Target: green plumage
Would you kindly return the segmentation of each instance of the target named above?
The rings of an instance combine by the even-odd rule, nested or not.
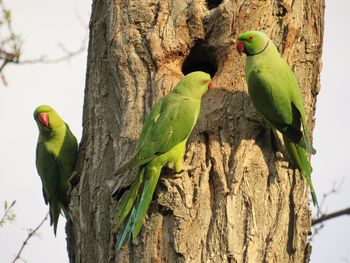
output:
[[[310,134],[302,98],[299,86],[294,74],[289,66],[280,55],[275,45],[264,33],[256,31],[249,31],[242,34],[238,37],[237,50],[243,52],[247,55],[245,72],[249,95],[254,105],[257,110],[268,124],[282,133],[287,150],[291,158],[298,168],[298,169],[309,185],[314,205],[318,205],[311,179],[312,168],[307,153],[313,154],[316,152],[312,146],[310,140]]]
[[[49,204],[50,216],[50,224],[54,226],[54,232],[56,236],[58,219],[62,208],[67,218],[68,200],[67,192],[69,187],[68,182],[74,169],[76,158],[78,145],[75,137],[71,132],[68,126],[59,116],[52,107],[45,105],[40,105],[34,112],[34,118],[39,129],[39,136],[36,151],[36,166],[42,182],[44,199],[46,204]]]
[[[185,76],[169,94],[158,100],[145,120],[141,133],[137,142],[135,156],[118,170],[117,175],[128,170],[137,169],[137,175],[130,188],[123,196],[115,216],[116,220],[116,228],[119,230],[116,247],[118,251],[131,237],[136,238],[140,231],[158,181],[162,167],[170,163],[174,163],[176,172],[182,171],[182,164],[187,140],[197,120],[200,109],[201,101],[202,96],[206,93],[210,84],[210,75],[203,72],[194,72]]]

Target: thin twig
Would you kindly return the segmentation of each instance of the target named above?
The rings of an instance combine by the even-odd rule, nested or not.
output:
[[[321,217],[312,220],[312,226],[334,218],[337,217],[344,215],[350,215],[350,207],[344,209],[328,214],[322,215]]]
[[[38,226],[34,229],[29,231],[27,238],[24,240],[22,245],[17,254],[12,262],[13,263],[17,261],[19,259],[21,259],[21,254],[23,250],[28,243],[28,242],[35,234],[41,227],[46,220],[47,220],[48,216],[49,213],[48,212]]]
[[[0,226],[1,226],[6,222],[9,216],[9,214],[11,211],[11,210],[15,204],[16,202],[16,200],[14,200],[5,210],[4,214],[0,221]],[[11,218],[14,219],[14,218],[11,217],[15,215],[10,215],[10,220]],[[6,200],[5,202],[5,207],[6,205]]]
[[[339,183],[335,182],[334,181],[331,190],[323,194],[323,197],[317,210],[317,218],[312,219],[313,233],[311,237],[310,236],[310,241],[312,241],[315,236],[324,228],[324,221],[328,220],[323,218],[328,215],[326,210],[325,212],[324,206],[326,202],[326,201],[330,196],[338,193],[341,191],[341,187],[343,183],[344,179],[344,176]],[[325,220],[320,220],[323,219]]]
[[[319,217],[320,217],[325,214],[324,213],[323,211],[322,211],[325,204],[325,202],[331,195],[339,193],[341,189],[341,187],[344,181],[344,176],[339,183],[335,182],[335,181],[333,182],[331,190],[323,194],[323,197],[319,207],[318,208],[317,214],[320,215]]]
[[[38,58],[21,60],[16,63],[23,64],[34,64],[38,63],[45,64],[52,64],[70,60],[72,58],[80,54],[86,49],[87,37],[85,37],[80,46],[77,50],[73,51],[70,51],[65,48],[62,44],[59,44],[59,46],[65,53],[65,54],[59,57],[55,58],[49,58],[48,59],[46,55],[43,55]]]
[[[55,58],[50,58],[46,55],[42,55],[36,58],[20,59],[21,55],[21,50],[23,42],[18,34],[13,30],[10,11],[5,7],[3,0],[0,0],[0,12],[4,16],[3,22],[8,36],[0,38],[0,81],[2,80],[5,86],[7,82],[3,73],[4,68],[10,64],[35,64],[39,63],[46,64],[53,64],[58,63],[69,60],[85,51],[87,46],[88,34],[86,34],[79,48],[72,51],[67,49],[64,45],[60,44],[58,46],[62,49],[63,53],[62,55]],[[78,17],[79,21],[83,24],[80,17]],[[0,28],[2,25],[0,23]],[[83,27],[86,28],[86,26]]]
[[[11,62],[9,60],[5,58],[3,62],[0,67],[0,71],[1,73],[3,69],[7,64],[9,62]]]
[[[0,69],[1,78],[5,86],[7,84],[4,76],[2,72],[6,65],[10,63],[18,63],[21,51],[22,42],[20,36],[16,34],[12,26],[12,20],[10,11],[6,8],[4,2],[0,0],[0,13],[3,17],[0,17],[2,24],[0,24],[0,27],[3,28],[2,26],[6,27],[7,33],[4,37],[3,35],[0,40],[0,60],[4,60],[1,64]]]

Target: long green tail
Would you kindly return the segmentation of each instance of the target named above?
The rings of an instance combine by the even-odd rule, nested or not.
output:
[[[133,183],[127,194],[122,199],[120,207],[117,212],[116,217],[116,227],[121,229],[117,238],[116,245],[116,250],[119,250],[125,243],[131,239],[131,237],[136,238],[141,230],[144,220],[160,175],[161,167],[152,166],[149,164],[145,167],[140,168],[140,173]],[[129,214],[128,220],[123,224],[123,223]],[[140,187],[142,190],[141,194],[139,194]]]
[[[55,236],[56,236],[58,221],[60,214],[61,210],[61,206],[55,194],[49,202],[50,225],[52,225],[53,223],[54,228],[54,232]]]
[[[128,215],[137,197],[138,192],[141,184],[142,184],[143,180],[144,172],[144,168],[139,169],[139,173],[136,177],[127,193],[123,196],[122,200],[115,216],[116,222],[116,226],[114,226],[118,229],[121,226],[125,219]]]
[[[284,142],[288,152],[291,158],[298,168],[301,174],[305,179],[310,189],[311,194],[313,203],[313,205],[318,207],[318,203],[311,179],[312,168],[310,163],[307,157],[305,149],[294,143],[289,139],[287,137],[283,136]]]
[[[316,150],[313,147],[310,141],[310,133],[307,123],[305,119],[302,120],[303,129],[303,133],[305,140],[305,147],[304,147],[308,152],[312,154],[316,154]]]

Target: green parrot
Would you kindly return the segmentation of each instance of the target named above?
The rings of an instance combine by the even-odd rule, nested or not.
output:
[[[257,111],[262,117],[266,124],[282,133],[286,148],[291,158],[306,181],[309,186],[312,198],[313,204],[318,206],[316,195],[312,184],[311,177],[312,168],[306,153],[315,154],[315,150],[312,146],[310,140],[310,134],[300,89],[294,73],[286,62],[281,56],[276,47],[269,37],[262,32],[256,31],[250,31],[240,34],[236,45],[237,51],[241,54],[242,52],[247,55],[245,72],[249,95]]]
[[[74,169],[77,154],[78,144],[76,139],[70,130],[68,125],[64,122],[52,107],[46,105],[42,105],[36,108],[33,115],[39,129],[39,134],[36,151],[36,167],[41,179],[43,187],[43,195],[46,204],[49,204],[50,218],[50,225],[54,224],[54,234],[56,235],[58,219],[62,209],[67,219],[68,214],[68,197],[67,192],[69,188],[68,183]]]
[[[136,238],[140,231],[158,181],[162,167],[168,164],[174,164],[176,172],[181,172],[183,165],[183,158],[187,140],[196,123],[200,110],[202,96],[212,87],[211,79],[209,74],[198,71],[186,75],[175,87],[170,93],[157,101],[149,114],[146,118],[140,135],[137,141],[136,148],[136,153],[133,158],[116,171],[116,174],[120,174],[126,171],[135,169],[137,173],[136,177],[131,185],[129,190],[123,196],[115,216],[116,222],[116,229],[119,229],[119,234],[117,238],[116,249],[119,250],[131,237]]]

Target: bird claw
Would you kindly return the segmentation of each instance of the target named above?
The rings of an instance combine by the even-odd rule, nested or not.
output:
[[[250,115],[246,115],[245,118],[249,121],[257,123],[261,125],[262,123],[261,117],[260,119],[258,116],[251,114]]]
[[[276,131],[274,129],[270,129],[271,146],[277,160],[283,160],[283,153],[282,149],[283,149],[281,142],[278,136]]]
[[[276,160],[279,161],[283,161],[284,159],[283,153],[279,151],[276,151],[275,154]]]
[[[182,165],[178,164],[179,165],[173,164],[169,165],[168,163],[168,168],[172,169],[174,171],[175,169],[175,175],[174,175],[175,177],[179,175],[184,172],[190,172],[197,169],[198,167],[199,169],[199,166],[195,166],[180,164]]]
[[[177,173],[190,172],[197,169],[198,168],[199,168],[198,164],[197,166],[187,165],[182,165],[181,169],[179,170],[176,169],[176,171]]]

